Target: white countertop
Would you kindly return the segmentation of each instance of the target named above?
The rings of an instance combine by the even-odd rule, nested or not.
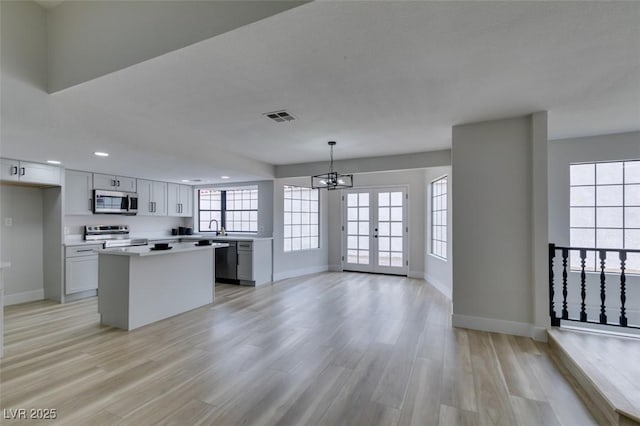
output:
[[[274,237],[263,237],[240,235],[233,235],[219,236],[204,234],[193,234],[195,235],[190,235],[178,236],[183,239],[194,240],[194,241],[203,240],[207,239],[208,240],[236,241],[247,241],[268,240],[272,240]]]
[[[200,246],[195,243],[173,243],[170,250],[151,250],[151,246],[138,246],[117,248],[98,249],[94,251],[99,254],[117,255],[126,256],[143,256],[166,255],[201,250],[209,250],[222,247],[228,247],[228,244],[222,243],[216,243],[206,246]]]
[[[218,236],[202,234],[172,236],[172,235],[152,237],[140,236],[133,234],[130,238],[148,238],[149,241],[170,241],[187,240],[191,241],[208,240],[235,241],[247,241],[268,240],[272,240],[274,237],[260,237],[240,235],[234,235]],[[65,239],[63,246],[70,246],[101,245],[102,241],[86,241],[82,239],[82,236],[76,236]]]
[[[0,269],[7,268],[11,266],[10,262],[2,261],[0,261]]]

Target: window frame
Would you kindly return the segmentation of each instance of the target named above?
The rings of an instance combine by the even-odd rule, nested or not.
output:
[[[257,235],[259,227],[259,187],[256,185],[252,185],[248,186],[230,187],[219,188],[215,187],[207,188],[197,188],[198,208],[198,233],[215,233],[217,230],[201,229],[201,215],[202,211],[201,204],[201,198],[200,191],[205,190],[220,192],[221,196],[220,205],[220,210],[203,210],[207,212],[220,212],[220,217],[219,230],[225,227],[225,232],[236,234],[246,234]],[[234,191],[251,191],[256,190],[256,209],[237,209],[229,210],[227,207],[227,193]],[[228,229],[228,225],[227,214],[230,212],[256,212],[255,230],[244,231]],[[254,222],[250,219],[249,221],[250,224]],[[245,222],[240,219],[239,223]]]
[[[448,210],[449,195],[448,174],[445,174],[431,181],[430,186],[430,213],[431,223],[430,225],[429,254],[443,261],[448,261],[448,250],[450,242],[448,240],[448,218],[449,208]],[[435,184],[439,183],[444,180],[444,192],[437,195],[435,193]],[[445,199],[444,207],[436,210],[436,198]],[[444,226],[439,220],[436,224],[436,213],[440,213],[444,211]],[[444,244],[445,248],[444,253],[435,251],[436,243]],[[444,232],[444,239],[440,238],[441,239],[436,238],[436,230],[438,227],[442,228],[440,232]]]
[[[587,248],[617,250],[632,249],[627,246],[626,237],[627,231],[640,231],[640,227],[627,226],[626,212],[628,208],[639,208],[640,204],[628,204],[626,199],[627,187],[640,187],[640,182],[627,182],[626,175],[627,163],[637,163],[640,167],[640,159],[630,159],[626,160],[602,161],[577,162],[569,164],[569,183],[568,187],[569,193],[568,201],[569,217],[569,242],[571,247],[582,247],[583,245],[575,243],[572,237],[573,230],[591,231],[594,243],[592,247],[584,247]],[[622,164],[622,175],[620,183],[598,183],[598,168],[599,164]],[[598,226],[598,209],[617,208],[621,209],[621,227],[611,226]],[[620,230],[622,247],[598,247],[598,230]],[[593,184],[573,184],[571,178],[572,166],[593,166]],[[619,204],[598,204],[598,188],[616,187],[621,187],[621,200]],[[573,226],[572,213],[573,209],[591,209],[593,213],[593,226]],[[572,188],[593,188],[593,200],[591,205],[574,204],[572,200]],[[599,259],[590,251],[587,261],[584,272],[591,273],[600,273]],[[572,260],[570,264],[570,271],[581,270],[575,266],[575,258],[577,254],[572,251]],[[610,270],[607,263],[606,273],[619,271],[614,264]],[[639,275],[634,270],[627,270],[626,275]]]
[[[284,253],[293,253],[313,250],[317,250],[321,248],[321,223],[320,225],[321,194],[320,190],[300,185],[288,184],[283,184],[283,229],[283,242],[282,248]],[[286,202],[287,198],[286,196],[287,188],[306,190],[311,194],[311,192],[316,191],[317,195],[317,200],[314,201],[317,203],[317,211],[313,212],[310,208],[305,213],[300,206],[300,212],[294,212],[293,209],[287,211]],[[301,223],[299,224],[287,223],[286,218],[287,213],[292,214],[296,213],[309,215],[309,220],[314,213],[317,215],[316,224],[308,223],[307,225],[317,227],[317,234],[314,236],[312,230],[307,236],[293,237],[293,226],[299,226],[301,227],[306,224]],[[310,240],[314,237],[317,238],[317,246],[312,247],[309,240],[309,247],[303,248],[302,240],[306,238]],[[293,248],[293,238],[301,238],[301,243],[300,248]],[[291,235],[287,237],[285,230],[287,226],[291,226]],[[290,248],[287,250],[287,240],[291,240]],[[306,201],[313,202],[310,197]],[[293,198],[289,198],[293,205]],[[301,196],[300,201],[305,201]]]

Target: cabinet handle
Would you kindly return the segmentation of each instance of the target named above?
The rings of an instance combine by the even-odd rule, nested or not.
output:
[[[153,212],[153,202],[150,201],[149,204],[149,212]]]
[[[25,175],[25,169],[26,168],[22,167],[20,169],[20,175],[23,176]]]
[[[88,199],[89,203],[89,210],[91,211],[93,208],[92,198],[90,198]]]
[[[119,180],[115,181],[117,182],[117,185],[115,186],[120,187],[120,181]]]
[[[156,202],[152,202],[153,204],[153,211],[154,213],[157,212],[157,204]]]
[[[18,166],[12,166],[11,169],[11,175],[17,175],[18,173]]]
[[[76,250],[76,252],[90,252],[94,250],[92,249],[80,249]]]
[[[116,185],[116,181],[117,180],[113,179],[109,182],[111,182],[110,186],[115,187]]]

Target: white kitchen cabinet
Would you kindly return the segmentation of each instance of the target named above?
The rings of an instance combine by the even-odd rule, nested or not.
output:
[[[94,173],[93,176],[93,189],[114,190],[126,192],[136,192],[136,178],[110,175]]]
[[[92,188],[93,184],[93,173],[71,170],[66,170],[65,175],[65,214],[72,215],[89,215],[93,214],[93,208],[92,204],[93,200]]]
[[[138,203],[138,215],[151,216],[167,216],[167,183],[163,182],[152,181],[141,179],[137,179]]]
[[[168,216],[192,217],[193,213],[193,188],[187,185],[183,185],[168,183],[168,194],[167,198],[168,202]]]
[[[65,294],[67,295],[90,290],[96,290],[98,287],[98,256],[93,250],[103,247],[100,245],[83,245],[81,246],[72,246],[66,248],[65,261]]]
[[[238,258],[237,263],[237,279],[241,281],[253,281],[253,253],[252,242],[242,241],[237,242],[237,254]]]
[[[44,185],[61,186],[61,168],[59,167],[43,164],[16,160],[2,159],[0,161],[1,167],[0,180],[5,181]]]

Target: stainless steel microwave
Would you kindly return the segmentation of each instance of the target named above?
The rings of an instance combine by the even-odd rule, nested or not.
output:
[[[106,190],[94,190],[93,205],[93,212],[97,214],[112,214],[135,215],[137,214],[138,206],[138,197],[137,193],[122,192]]]

